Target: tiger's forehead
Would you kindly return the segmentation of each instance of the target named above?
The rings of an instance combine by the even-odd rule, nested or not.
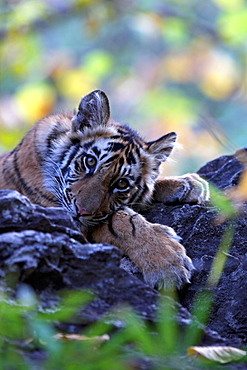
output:
[[[81,143],[81,148],[78,154],[89,154],[94,155],[101,161],[105,163],[112,163],[118,161],[122,162],[119,164],[124,165],[125,163],[128,165],[135,165],[139,162],[140,152],[140,147],[134,140],[130,139],[124,140],[118,137],[112,137],[107,138],[91,138]]]
[[[126,124],[121,123],[111,122],[110,126],[100,126],[92,127],[88,128],[86,127],[81,134],[77,134],[82,141],[106,139],[119,140],[126,143],[126,144],[130,143],[134,144],[141,146],[144,144],[144,141],[137,132]]]
[[[142,147],[144,142],[137,132],[132,129],[128,126],[124,124],[115,124],[107,127],[97,127],[94,129],[86,129],[83,133],[78,139],[80,139],[80,146],[87,152],[94,152],[95,155],[99,156],[103,153],[105,154],[110,153],[112,154],[120,152],[124,152],[126,156],[131,156],[131,151],[135,151],[139,152]]]
[[[98,168],[112,168],[113,172],[117,171],[126,173],[135,172],[137,176],[141,170],[143,159],[144,148],[142,149],[144,142],[139,136],[135,135],[128,126],[112,126],[99,130],[99,129],[87,132],[80,138],[80,143],[78,146],[77,152],[75,157],[78,158],[84,155],[92,155],[97,157],[98,161]]]

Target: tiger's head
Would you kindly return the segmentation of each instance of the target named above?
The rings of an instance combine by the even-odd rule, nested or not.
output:
[[[66,208],[74,218],[78,220],[84,229],[103,220],[117,210],[125,206],[137,209],[151,200],[153,190],[161,162],[166,161],[172,150],[176,139],[176,133],[170,133],[152,142],[146,142],[139,136],[137,132],[125,124],[113,122],[110,118],[110,111],[108,99],[104,92],[97,90],[83,97],[80,103],[77,114],[72,118],[70,130],[61,135],[53,144],[48,158],[44,163],[44,170],[46,186],[57,198],[58,204]]]

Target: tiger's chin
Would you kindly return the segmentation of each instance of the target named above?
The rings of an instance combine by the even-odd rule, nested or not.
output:
[[[75,223],[79,230],[84,234],[91,230],[95,227],[104,222],[110,215],[110,214],[101,215],[103,214],[93,215],[92,214],[88,215],[82,215],[77,213],[76,215],[72,216]]]

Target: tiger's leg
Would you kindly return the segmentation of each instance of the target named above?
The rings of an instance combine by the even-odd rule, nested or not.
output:
[[[136,264],[139,270],[143,273],[144,279],[151,286],[165,287],[176,286],[179,288],[189,281],[193,267],[191,260],[186,254],[185,248],[179,242],[179,238],[171,227],[162,225],[149,223],[143,216],[126,207],[124,210],[117,211],[107,222],[95,228],[92,234],[92,239],[96,242],[106,242],[116,246],[129,256],[132,262]]]
[[[167,203],[183,203],[202,204],[209,200],[209,187],[207,181],[203,179],[196,173],[186,174],[182,176],[167,177],[163,179],[158,180],[155,185],[153,196],[153,200],[155,201]]]

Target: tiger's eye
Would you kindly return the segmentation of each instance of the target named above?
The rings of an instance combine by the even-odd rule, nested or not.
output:
[[[120,190],[124,190],[128,188],[129,188],[130,185],[128,180],[124,178],[120,179],[119,179],[116,184],[116,188]]]
[[[88,168],[92,168],[95,167],[95,166],[97,162],[95,157],[91,156],[87,156],[86,158],[85,156],[85,163]]]

